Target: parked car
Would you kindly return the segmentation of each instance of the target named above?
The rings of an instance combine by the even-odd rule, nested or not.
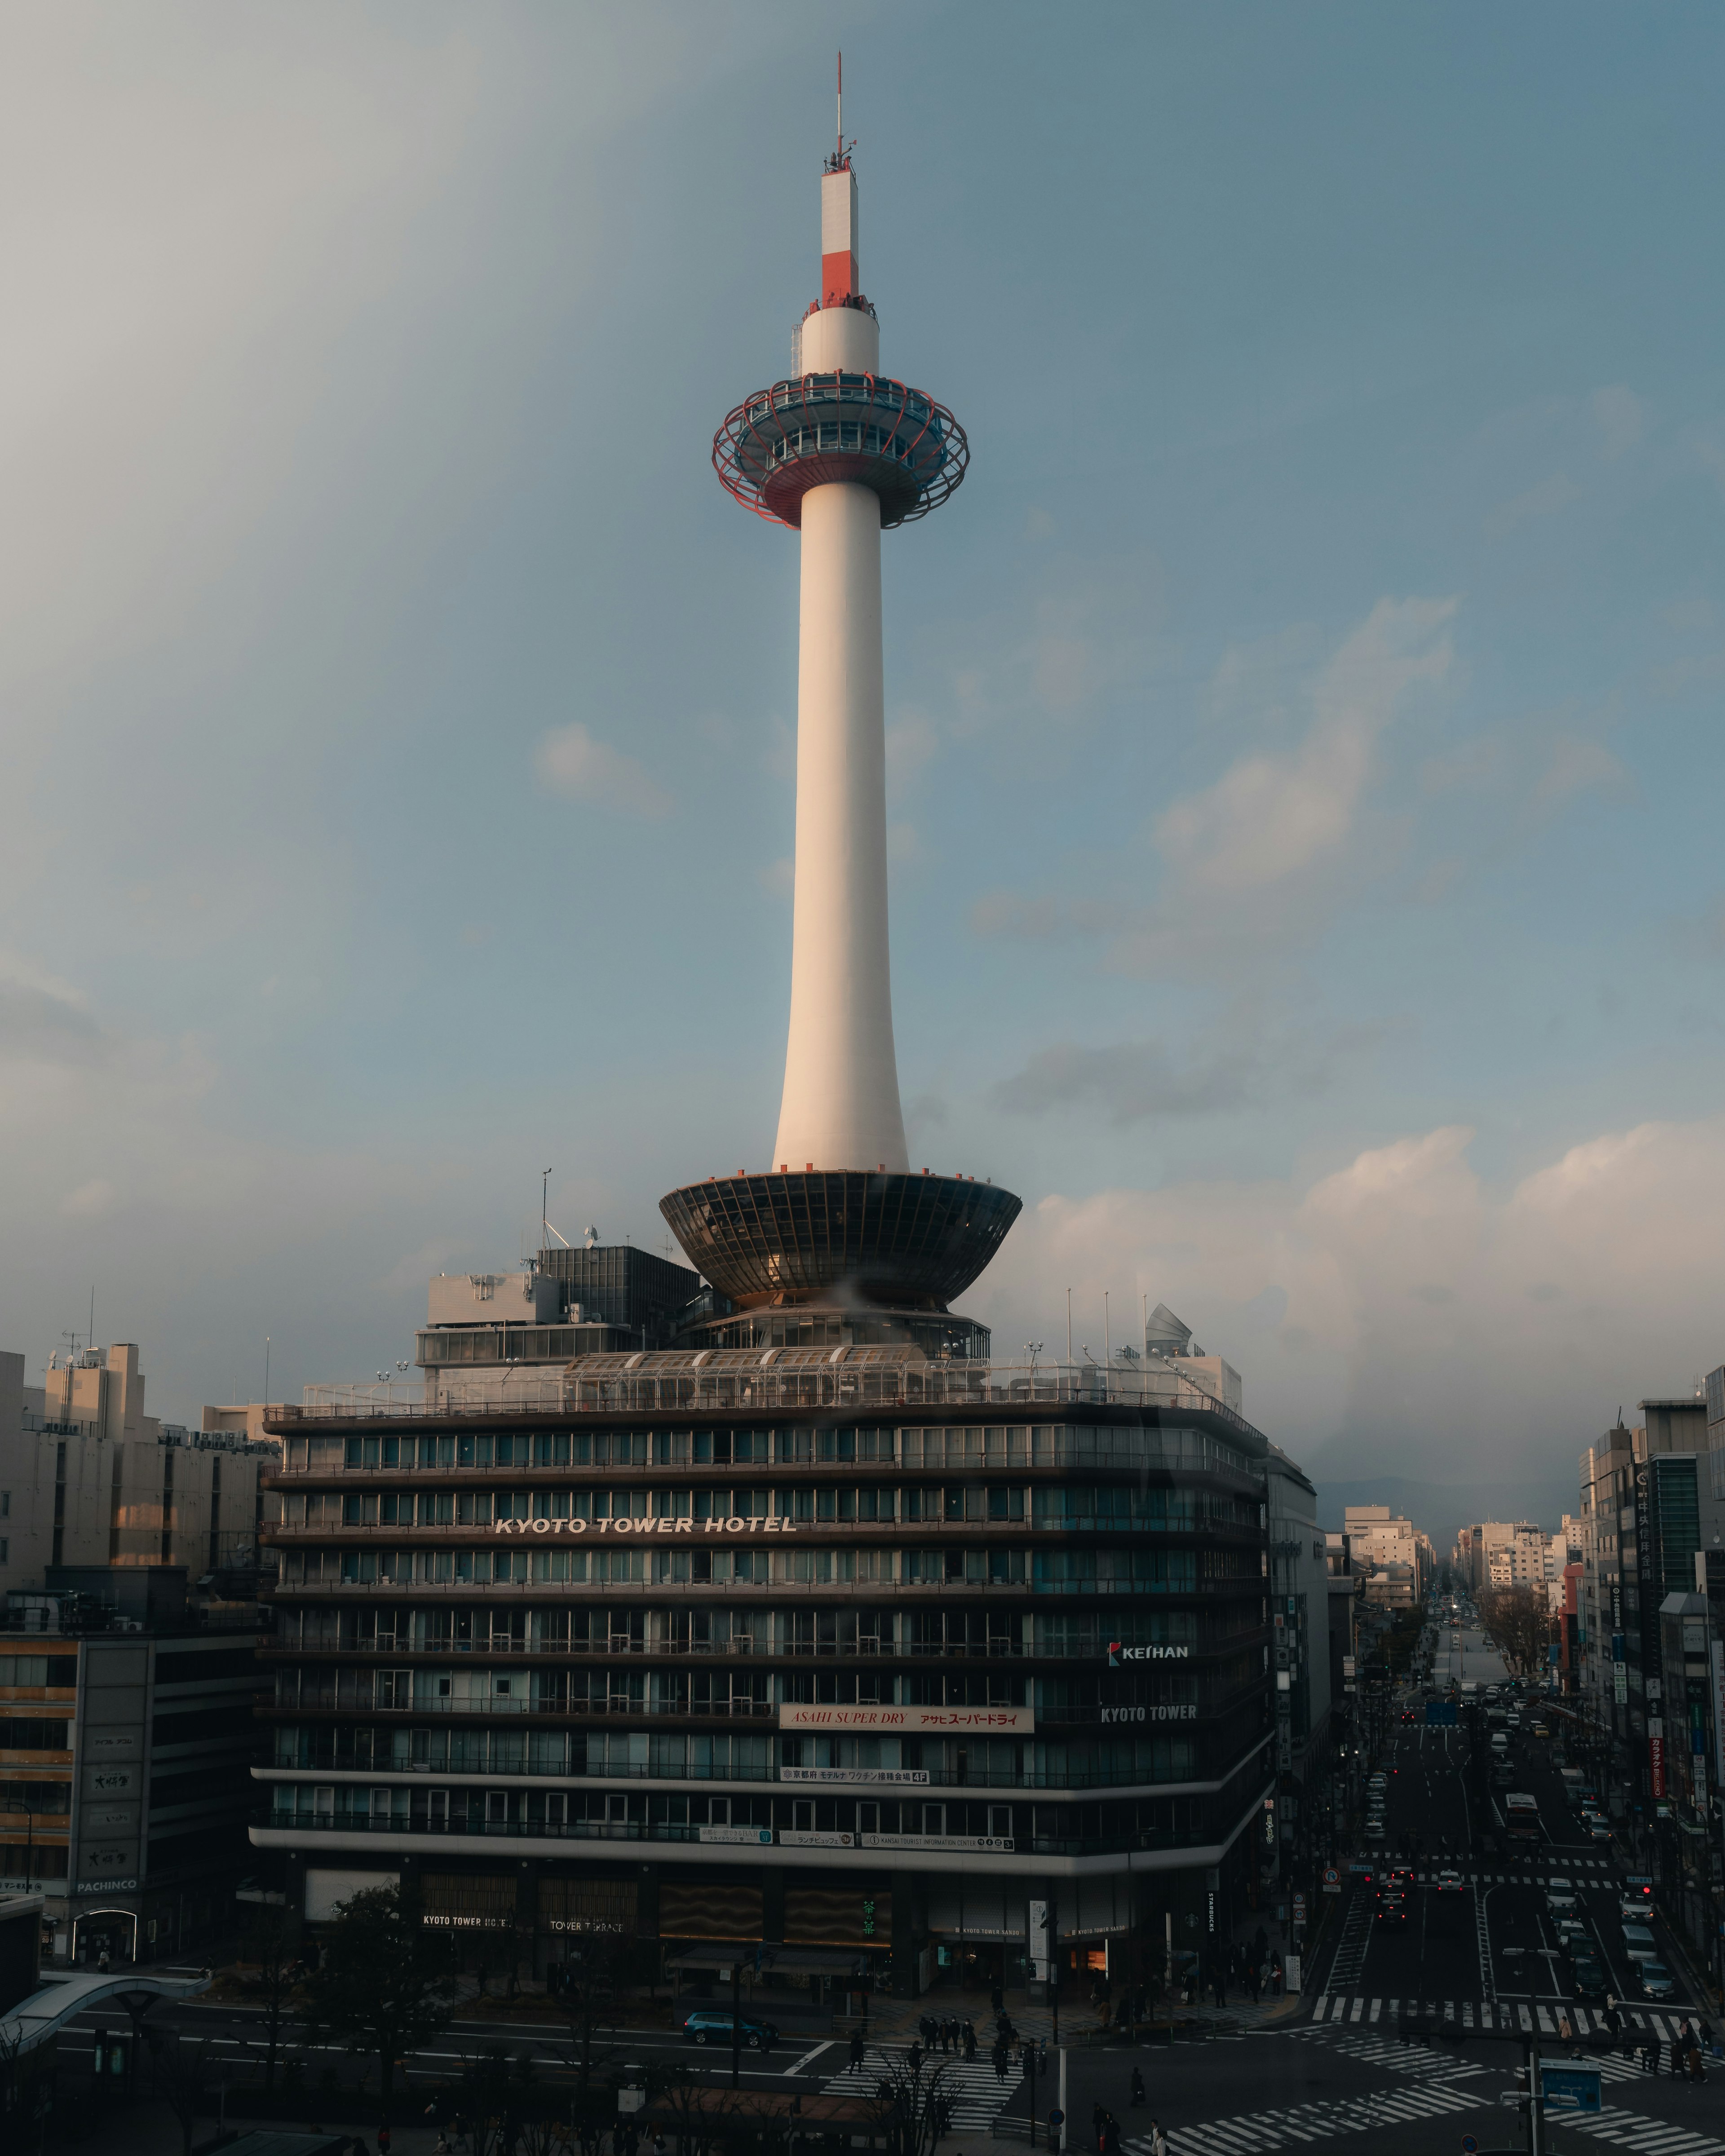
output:
[[[1637,1974],[1642,1995],[1658,1999],[1671,1999],[1676,1994],[1675,1983],[1666,1966],[1657,1960],[1649,1960],[1638,1964]]]
[[[696,2045],[731,2045],[733,2041],[733,2015],[727,2010],[697,2009],[685,2018],[683,2033]],[[776,2026],[766,2022],[740,2016],[734,2019],[743,2046],[766,2053],[779,2042],[779,2032]]]

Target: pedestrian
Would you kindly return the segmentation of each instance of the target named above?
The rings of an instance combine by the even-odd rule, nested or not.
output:
[[[391,2128],[387,2121],[380,2125],[377,2136],[378,2156],[389,2156],[393,2138]]]
[[[998,2082],[1004,2083],[1006,2078],[1008,2056],[1007,2047],[1004,2038],[997,2041],[991,2055]]]
[[[1255,2007],[1260,2002],[1260,1974],[1259,1964],[1255,1958],[1249,1961],[1247,1976],[1252,2002]]]
[[[1148,2156],[1168,2156],[1168,2146],[1167,2138],[1158,2122],[1153,2119],[1150,2123]]]
[[[1131,2074],[1129,2089],[1129,2106],[1135,2107],[1140,2106],[1146,2101],[1146,2090],[1141,2070],[1135,2065]]]
[[[964,2056],[965,2063],[974,2063],[978,2051],[978,2039],[973,2022],[967,2017],[964,2024],[963,2035]]]
[[[99,1973],[105,1976],[109,1973],[110,1965],[110,1957],[108,1950],[105,1944],[99,1955],[98,1961]]]
[[[1671,2042],[1670,2071],[1671,2077],[1681,2078],[1686,2071],[1687,2054],[1693,2044],[1693,2035],[1686,2016],[1681,2020],[1676,2035]]]
[[[914,2080],[920,2073],[922,2061],[922,2048],[920,2042],[913,2042],[910,2047],[907,2055],[907,2065],[909,2072]]]
[[[852,2071],[860,2071],[865,2062],[866,2050],[865,2041],[860,2030],[853,2030],[850,2041],[850,2061]]]
[[[1662,2048],[1661,2038],[1651,2031],[1643,2040],[1640,2053],[1643,2071],[1655,2075],[1658,2072]]]

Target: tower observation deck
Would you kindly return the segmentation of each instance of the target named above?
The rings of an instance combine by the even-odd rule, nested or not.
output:
[[[795,372],[737,403],[717,429],[711,454],[721,482],[745,507],[800,535],[797,804],[791,1004],[781,1113],[770,1169],[691,1185],[665,1196],[660,1209],[691,1261],[739,1312],[787,1305],[940,1316],[988,1264],[1021,1207],[1012,1193],[965,1178],[911,1173],[900,1098],[891,1004],[888,929],[880,536],[942,506],[962,482],[970,458],[965,432],[949,410],[925,393],[880,372],[878,316],[860,289],[856,178],[842,133],[821,178],[821,288],[794,336]],[[744,1346],[758,1336],[716,1326],[715,1332]]]

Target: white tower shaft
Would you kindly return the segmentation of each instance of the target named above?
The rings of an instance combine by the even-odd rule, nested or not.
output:
[[[796,841],[791,1009],[784,1086],[774,1161],[793,1170],[877,1168],[903,1173],[908,1166],[896,1064],[889,959],[879,496],[865,485],[834,483],[810,490],[802,503]]]
[[[880,497],[865,485],[835,483],[814,486],[802,497],[796,840],[792,993],[785,1078],[774,1163],[789,1168],[908,1170],[892,1025],[888,931]],[[802,326],[803,372],[879,373],[879,330],[872,312],[850,301],[856,288],[855,185],[849,169],[824,176],[822,193],[823,305]]]

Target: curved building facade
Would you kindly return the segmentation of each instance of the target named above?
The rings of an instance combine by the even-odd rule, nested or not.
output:
[[[698,1985],[702,1949],[819,1948],[835,1965],[797,1971],[791,1992],[921,1991],[947,1971],[979,1980],[1021,1981],[1030,1901],[1051,1898],[1074,1956],[1194,1914],[1194,1883],[1244,1845],[1270,1781],[1264,1440],[1207,1398],[1124,1399],[1051,1370],[964,1373],[899,1349],[760,1358],[747,1403],[734,1378],[702,1399],[701,1355],[603,1358],[658,1368],[571,1383],[562,1414],[456,1419],[288,1417],[280,1496],[268,1818],[254,1839],[287,1852],[308,1912],[369,1871],[414,1878],[430,1917],[495,1932],[498,1954],[546,1970],[571,1923],[620,1923]]]

